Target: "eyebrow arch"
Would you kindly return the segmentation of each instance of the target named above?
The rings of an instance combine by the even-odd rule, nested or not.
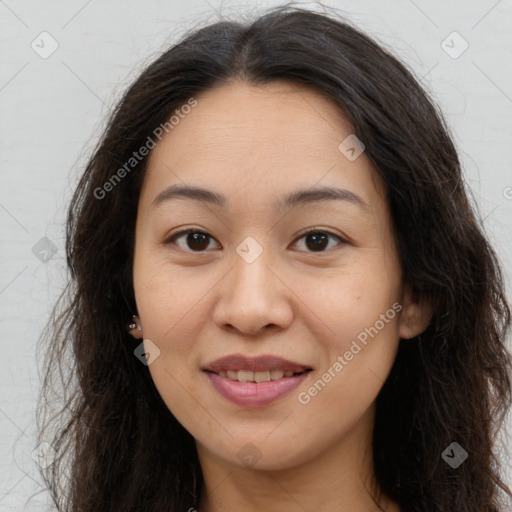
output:
[[[280,200],[276,205],[277,209],[282,210],[319,201],[332,200],[339,200],[351,203],[364,209],[368,209],[368,205],[356,194],[346,189],[331,187],[322,187],[320,188],[303,189],[292,192]],[[186,198],[205,202],[222,208],[226,207],[227,201],[226,197],[219,193],[199,187],[175,184],[166,188],[155,197],[152,203],[153,208],[169,200],[180,198]]]

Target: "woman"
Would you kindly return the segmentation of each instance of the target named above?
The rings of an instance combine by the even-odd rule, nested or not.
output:
[[[80,181],[69,210],[66,252],[72,280],[48,330],[47,374],[41,400],[41,439],[50,439],[57,456],[44,477],[60,510],[105,511],[337,510],[402,512],[427,511],[498,512],[501,498],[512,495],[500,476],[492,442],[511,403],[510,360],[504,341],[510,321],[499,265],[468,198],[457,155],[440,113],[404,65],[355,28],[337,18],[286,6],[272,10],[249,25],[221,21],[190,34],[152,63],[130,87],[109,120],[108,126]],[[72,389],[57,417],[49,418],[50,389],[57,373]],[[74,363],[68,374],[67,349]]]

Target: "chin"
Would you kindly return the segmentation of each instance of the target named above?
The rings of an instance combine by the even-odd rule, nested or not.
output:
[[[299,443],[286,443],[286,439],[278,438],[271,440],[255,436],[252,440],[236,441],[234,446],[226,447],[226,450],[219,452],[217,445],[212,451],[220,458],[230,465],[234,465],[238,467],[256,471],[280,471],[289,470],[304,464],[314,459],[316,450],[312,447],[306,450],[302,445],[300,453],[297,449]],[[289,442],[292,436],[287,436]]]

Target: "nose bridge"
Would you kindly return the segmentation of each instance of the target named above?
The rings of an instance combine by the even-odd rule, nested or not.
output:
[[[249,235],[236,248],[236,253],[233,259],[233,267],[221,289],[221,295],[216,306],[215,315],[216,322],[220,325],[230,325],[246,333],[256,333],[261,328],[271,324],[283,326],[291,320],[291,309],[286,292],[286,288],[270,267],[273,258],[268,254],[269,249]]]
[[[250,296],[252,300],[266,301],[270,299],[269,295],[273,292],[273,286],[270,281],[275,277],[267,266],[269,262],[269,249],[268,244],[264,247],[264,242],[261,237],[259,242],[252,236],[247,236],[236,248],[236,256],[234,256],[233,266],[232,287],[234,287],[234,293],[239,301],[248,300]]]

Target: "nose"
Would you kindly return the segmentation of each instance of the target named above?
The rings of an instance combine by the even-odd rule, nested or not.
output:
[[[290,325],[293,317],[292,301],[293,293],[279,275],[278,270],[269,266],[264,252],[254,261],[249,263],[239,256],[235,255],[232,269],[219,284],[216,291],[219,295],[214,308],[213,317],[216,325],[225,330],[235,330],[245,334],[258,336],[273,329],[282,329]]]

